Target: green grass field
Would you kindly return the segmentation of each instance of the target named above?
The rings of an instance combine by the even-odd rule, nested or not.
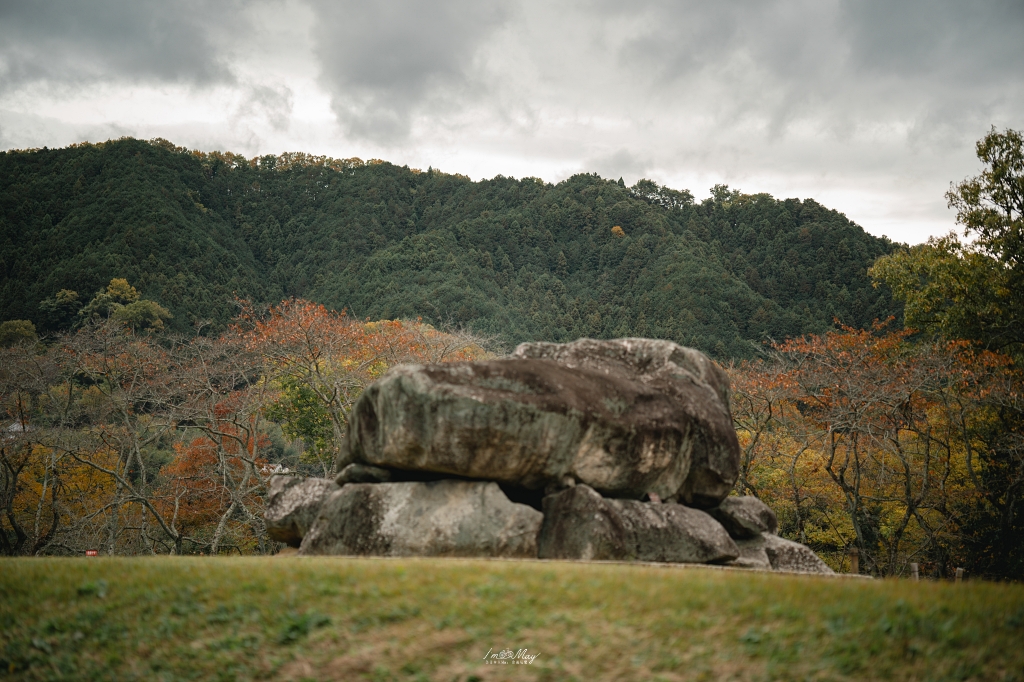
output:
[[[239,679],[470,680],[1024,680],[1024,586],[976,582],[950,583],[857,580],[644,565],[420,559],[276,558],[161,558],[0,559],[0,675],[20,679],[234,680]],[[537,656],[532,663],[486,664],[483,657],[507,649]]]

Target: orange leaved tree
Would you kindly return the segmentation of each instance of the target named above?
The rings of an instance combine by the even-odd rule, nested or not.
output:
[[[315,464],[325,477],[337,472],[350,409],[365,387],[394,365],[405,363],[433,363],[476,359],[486,355],[481,339],[467,332],[441,332],[419,321],[392,321],[362,322],[308,301],[295,299],[284,301],[261,316],[247,307],[240,319],[248,349],[262,357],[265,378],[274,393],[267,410],[267,416],[282,423],[286,434],[301,439],[309,448],[308,461]]]
[[[110,554],[216,552],[226,549],[270,551],[262,518],[262,498],[270,471],[267,460],[267,422],[261,413],[266,398],[260,360],[236,333],[188,339],[140,333],[112,319],[90,323],[44,347],[4,349],[0,374],[0,402],[9,416],[0,448],[0,499],[7,511],[0,527],[0,551],[6,554],[75,553],[94,548]]]
[[[735,386],[734,415],[744,450],[741,488],[764,499],[779,510],[783,531],[815,546],[839,566],[846,548],[857,547],[865,570],[886,575],[900,574],[912,560],[936,574],[947,573],[952,562],[962,561],[965,543],[964,529],[988,493],[978,452],[992,450],[986,438],[1001,401],[1012,399],[1011,360],[961,342],[908,343],[909,330],[889,331],[882,322],[868,331],[848,328],[776,344],[770,360],[738,365],[731,370]]]

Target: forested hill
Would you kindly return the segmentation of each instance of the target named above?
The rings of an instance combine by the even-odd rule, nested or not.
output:
[[[843,215],[813,202],[743,194],[718,186],[712,198],[697,204],[690,195],[643,181],[632,187],[593,175],[578,175],[556,185],[501,177],[474,183],[464,176],[398,167],[388,163],[291,155],[249,161],[232,154],[190,152],[165,142],[124,139],[101,144],[0,153],[0,320],[29,319],[43,332],[71,324],[74,317],[39,308],[63,289],[78,291],[82,302],[115,277],[127,278],[144,295],[172,311],[171,327],[187,332],[198,318],[222,325],[235,313],[234,296],[270,303],[292,296],[308,298],[363,318],[422,318],[433,323],[463,324],[510,345],[523,341],[640,335],[668,338],[709,351],[717,357],[748,357],[762,340],[823,331],[836,319],[857,327],[900,311],[886,291],[873,288],[865,271],[876,257],[896,248],[890,241],[870,236]]]

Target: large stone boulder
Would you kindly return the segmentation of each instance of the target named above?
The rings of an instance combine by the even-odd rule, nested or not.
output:
[[[267,530],[271,539],[285,543],[292,547],[298,547],[315,520],[321,505],[328,495],[339,490],[339,486],[331,480],[290,475],[273,475],[270,480],[265,515]]]
[[[313,525],[302,541],[299,554],[313,555],[443,556],[533,558],[537,556],[537,536],[543,515],[527,505],[512,503],[494,482],[440,480],[428,482],[348,483],[325,500]]]
[[[706,513],[675,503],[663,504],[604,498],[586,484],[576,486],[546,497],[543,502],[544,520],[538,542],[538,554],[541,559],[609,560],[628,560],[685,563],[724,563],[739,557],[739,549],[722,526]]]
[[[765,504],[757,498],[750,496],[729,496],[716,507],[707,510],[709,514],[721,523],[734,539],[743,539],[755,537],[764,533],[776,533],[778,526],[776,514]]]
[[[615,341],[580,340],[571,344],[523,344],[510,359],[425,366],[411,365],[395,367],[366,390],[353,407],[346,449],[338,465],[354,462],[395,470],[406,470],[504,482],[538,490],[580,481],[609,496],[638,498],[649,492],[667,499],[678,495],[688,505],[711,508],[727,495],[737,475],[739,450],[728,407],[728,382],[723,372],[701,353],[664,341],[624,339]]]
[[[628,377],[670,397],[683,412],[690,416],[693,426],[690,436],[690,469],[678,495],[685,504],[701,508],[713,507],[729,494],[737,478],[739,469],[739,446],[730,413],[730,386],[727,374],[705,354],[670,341],[638,338],[607,340],[582,339],[566,344],[544,343],[525,343],[517,347],[512,357],[548,359],[570,369],[588,370]],[[657,490],[652,490],[663,498],[670,497]]]
[[[805,545],[779,537],[773,534],[766,533],[749,539],[737,540],[736,543],[741,552],[740,560],[751,566],[755,562],[764,561],[759,557],[767,557],[772,569],[778,571],[805,573],[834,574],[834,572],[821,558]]]

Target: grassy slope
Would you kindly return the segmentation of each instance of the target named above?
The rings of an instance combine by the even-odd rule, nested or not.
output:
[[[846,580],[714,570],[622,565],[415,559],[277,558],[14,559],[0,561],[0,662],[17,679],[241,679],[502,680],[929,679],[1024,680],[1024,586],[981,583],[949,584]],[[540,654],[532,665],[483,665],[485,652],[506,647]]]

